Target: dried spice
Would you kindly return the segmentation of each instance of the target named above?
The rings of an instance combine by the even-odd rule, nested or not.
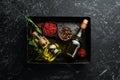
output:
[[[59,30],[58,34],[61,40],[66,41],[70,39],[71,39],[72,35],[72,32],[70,28],[68,27],[61,27]]]

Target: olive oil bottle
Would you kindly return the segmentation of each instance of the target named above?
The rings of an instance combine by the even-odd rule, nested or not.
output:
[[[86,19],[84,19],[80,27],[80,29],[76,36],[75,37],[69,44],[66,51],[67,55],[72,56],[70,57],[74,58],[77,52],[80,47],[80,39],[82,35],[82,31],[86,29],[88,22],[88,20]]]

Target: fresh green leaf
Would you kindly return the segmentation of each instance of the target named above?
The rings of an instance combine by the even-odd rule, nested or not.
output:
[[[38,33],[42,34],[42,30],[38,28],[38,27],[29,17],[25,16],[26,20],[32,24],[35,29]]]
[[[42,53],[42,49],[38,49],[38,53]]]
[[[29,40],[28,44],[37,48],[38,46],[36,42],[35,43],[34,39],[30,40]]]

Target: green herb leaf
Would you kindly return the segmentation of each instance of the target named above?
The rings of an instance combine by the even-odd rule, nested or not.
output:
[[[42,34],[42,30],[38,28],[38,27],[29,17],[25,16],[26,20],[32,24],[35,29],[38,33]]]
[[[36,42],[35,43],[34,39],[30,40],[29,40],[28,44],[37,48],[38,46]]]

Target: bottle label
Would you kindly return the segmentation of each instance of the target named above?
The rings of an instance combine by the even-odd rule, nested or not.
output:
[[[50,45],[50,49],[55,49],[57,47],[54,45]]]
[[[76,40],[72,40],[73,44],[75,45],[79,45],[80,43]]]
[[[58,51],[58,49],[55,49],[54,51],[55,55]]]

